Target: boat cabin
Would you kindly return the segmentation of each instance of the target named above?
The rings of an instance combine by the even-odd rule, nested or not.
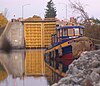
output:
[[[83,32],[84,26],[62,26],[64,27],[60,27],[56,28],[56,34],[53,34],[52,37],[52,44],[66,40],[76,38],[83,36]]]

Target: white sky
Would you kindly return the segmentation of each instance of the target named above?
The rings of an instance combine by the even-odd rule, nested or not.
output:
[[[13,18],[14,13],[16,17],[17,18],[22,17],[22,6],[25,5],[24,8],[24,18],[31,17],[34,15],[37,15],[42,17],[43,19],[44,17],[45,11],[47,3],[49,0],[0,0],[0,12],[1,12],[6,8],[7,8],[9,13],[7,14],[9,14],[8,18],[10,19]],[[55,4],[55,6],[57,10],[57,18],[61,19],[65,19],[66,17],[66,4],[67,6],[67,18],[77,15],[74,13],[72,13],[72,9],[70,7],[68,0],[53,0],[53,1]],[[99,12],[100,6],[100,0],[80,0],[80,2],[81,2],[85,5],[85,9],[90,17],[94,17],[100,19],[100,10]],[[30,4],[31,5],[26,5],[26,4]],[[60,3],[65,3],[63,4]]]

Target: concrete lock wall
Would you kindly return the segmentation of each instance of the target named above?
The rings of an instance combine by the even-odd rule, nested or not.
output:
[[[13,48],[24,48],[24,35],[23,26],[21,22],[8,22],[8,23],[0,38],[0,48],[4,46],[2,45],[4,41],[5,43],[5,39],[7,39],[10,43]]]

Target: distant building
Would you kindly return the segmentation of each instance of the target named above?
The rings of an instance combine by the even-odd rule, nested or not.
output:
[[[56,24],[57,26],[61,26],[72,25],[78,25],[77,20],[76,18],[72,17],[71,16],[69,21],[63,20],[56,19],[58,20],[56,20]]]

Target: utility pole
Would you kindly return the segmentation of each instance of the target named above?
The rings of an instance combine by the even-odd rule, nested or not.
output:
[[[22,21],[24,17],[24,7],[28,5],[31,5],[29,4],[25,4],[23,5],[22,6]]]

